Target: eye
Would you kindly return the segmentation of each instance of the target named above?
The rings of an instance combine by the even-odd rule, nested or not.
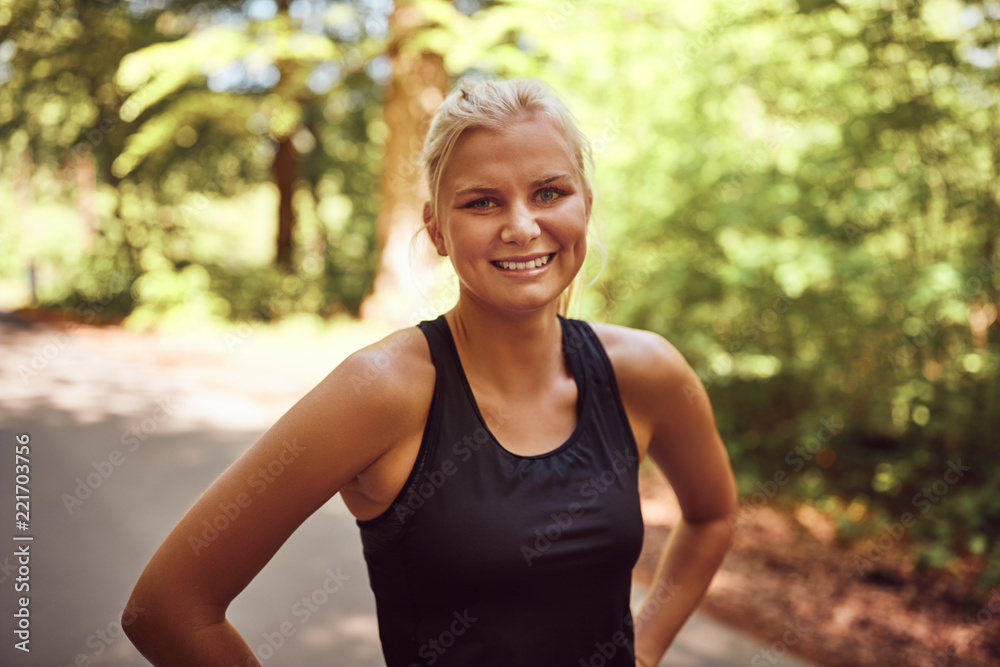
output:
[[[464,208],[467,208],[477,210],[486,210],[490,208],[495,207],[496,204],[492,200],[484,198],[475,200],[465,205]]]
[[[566,193],[554,188],[546,188],[537,193],[537,198],[541,201],[547,203],[553,202]]]

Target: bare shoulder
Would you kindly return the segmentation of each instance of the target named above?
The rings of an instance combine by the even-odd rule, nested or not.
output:
[[[633,432],[641,459],[656,446],[658,433],[662,433],[664,416],[676,414],[685,401],[686,397],[698,392],[701,386],[696,374],[675,346],[657,333],[605,323],[591,323],[592,328],[600,341],[612,365],[619,393]]]
[[[436,374],[426,338],[416,326],[399,331],[350,355],[328,378],[336,393],[357,404],[348,408],[353,423],[363,430],[362,437],[354,440],[370,449],[363,465],[340,488],[341,495],[349,510],[358,519],[369,519],[382,514],[390,502],[397,495],[414,464],[432,400]]]
[[[641,458],[648,455],[666,476],[678,497],[685,519],[692,522],[720,519],[736,508],[736,487],[724,445],[716,427],[712,407],[704,387],[691,366],[671,343],[656,333],[607,324],[593,324],[593,328],[612,362],[622,400],[632,426]]]
[[[418,327],[414,326],[398,330],[378,341],[358,350],[350,355],[328,376],[328,380],[335,380],[342,390],[344,382],[348,383],[357,397],[383,403],[388,399],[408,402],[415,394],[421,394],[421,389],[433,389],[435,371],[426,339]]]
[[[373,419],[388,438],[390,446],[394,437],[404,437],[409,434],[409,427],[425,418],[432,397],[435,378],[435,370],[426,339],[420,329],[414,326],[401,329],[351,354],[332,371],[317,389],[334,400],[351,405],[359,417]]]
[[[590,323],[606,352],[613,366],[620,390],[624,393],[642,392],[690,382],[694,373],[687,361],[674,345],[658,333],[606,323]]]

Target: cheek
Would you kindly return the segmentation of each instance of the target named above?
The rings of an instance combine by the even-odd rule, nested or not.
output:
[[[583,203],[574,203],[560,216],[561,220],[560,228],[567,234],[573,235],[580,234],[586,235],[588,220],[588,215],[586,207]]]
[[[448,231],[446,245],[457,254],[467,254],[472,255],[484,252],[491,242],[493,232],[485,225],[476,225],[474,221],[458,221],[452,220],[450,229]]]

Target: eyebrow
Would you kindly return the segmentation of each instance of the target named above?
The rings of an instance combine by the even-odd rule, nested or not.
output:
[[[471,194],[493,194],[499,191],[497,188],[486,186],[470,186],[456,191],[454,195],[454,199]],[[569,178],[569,174],[563,173],[559,173],[541,178],[534,181],[528,185],[532,188],[539,187],[564,178]]]

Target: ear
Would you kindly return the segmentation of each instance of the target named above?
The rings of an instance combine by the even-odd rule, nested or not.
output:
[[[593,191],[588,185],[587,189],[586,202],[586,214],[588,224],[591,215],[593,202]]]
[[[423,209],[423,222],[430,238],[440,256],[447,256],[447,251],[441,234],[439,225],[430,202],[425,202]]]

